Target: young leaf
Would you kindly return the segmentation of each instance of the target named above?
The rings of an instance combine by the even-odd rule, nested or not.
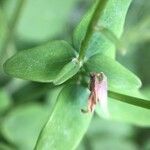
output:
[[[48,44],[38,47],[22,51],[17,53],[9,59],[8,59],[4,65],[4,69],[6,73],[12,76],[24,79],[35,81],[46,82],[50,82],[54,80],[56,76],[60,71],[63,67],[63,66],[73,59],[75,56],[73,48],[66,42],[64,41],[52,41],[54,42],[49,42]]]
[[[79,71],[80,67],[80,63],[78,62],[76,61],[78,60],[72,60],[72,61],[65,65],[56,77],[57,78],[53,81],[55,85],[58,85],[64,82],[73,76]]]
[[[48,122],[42,131],[37,142],[36,148],[34,149],[41,150],[53,149],[58,150],[64,150],[69,149],[67,150],[72,150],[76,148],[87,129],[89,125],[92,116],[91,112],[90,114],[83,114],[80,109],[86,106],[87,100],[89,93],[87,89],[79,85],[67,85],[61,92],[59,96],[58,97],[57,102]]]
[[[108,87],[112,89],[114,88],[116,89],[123,90],[136,89],[140,87],[141,86],[141,82],[137,76],[136,76],[131,72],[116,61],[112,59],[109,57],[99,54],[93,56],[85,63],[85,67],[88,72],[95,72],[99,73],[100,72],[104,72],[108,79]]]
[[[126,14],[130,3],[131,3],[131,0],[125,0],[121,1],[117,0],[109,0],[105,8],[103,15],[100,17],[98,25],[101,25],[110,30],[119,38],[122,32]],[[87,55],[85,56],[89,57],[97,53],[103,53],[109,56],[114,57],[114,44],[113,44],[104,36],[98,32],[95,31],[92,36],[87,49]],[[76,29],[73,38],[73,40],[75,48],[78,50],[80,49],[81,43],[85,36],[89,22],[90,22],[93,12],[95,9],[95,2],[94,5],[84,18]]]

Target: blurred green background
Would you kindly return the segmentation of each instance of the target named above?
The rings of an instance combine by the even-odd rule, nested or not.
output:
[[[33,47],[54,39],[65,39],[71,43],[72,39],[72,34],[74,29],[81,19],[86,11],[89,9],[93,1],[91,0],[63,0],[59,1],[55,0],[24,0],[24,2],[20,14],[16,10],[21,0],[0,0],[0,150],[32,150],[34,147],[40,131],[48,118],[49,114],[58,94],[61,89],[52,89],[50,84],[44,84],[16,79],[6,76],[3,70],[2,65],[5,60],[17,51]],[[146,0],[133,0],[128,12],[124,32],[121,39],[123,47],[117,50],[117,57],[118,61],[135,73],[141,78],[143,85],[141,91],[150,99],[150,17],[150,1]],[[78,150],[150,150],[150,128],[146,127],[140,127],[122,122],[109,121],[101,119],[95,115],[90,125],[89,129],[78,148]],[[15,17],[16,17],[16,21],[14,22]]]

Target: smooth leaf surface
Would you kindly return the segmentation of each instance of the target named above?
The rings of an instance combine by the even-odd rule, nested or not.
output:
[[[44,83],[40,83],[33,82],[26,84],[13,93],[12,96],[15,102],[28,102],[32,100],[36,100],[40,97],[43,96],[54,87],[54,85],[47,83],[49,84]]]
[[[137,125],[142,126],[149,126],[150,124],[149,115],[150,117],[150,110],[144,108],[138,107],[131,105],[130,105],[126,103],[120,102],[113,99],[110,100],[110,103],[111,107],[110,105],[111,118],[114,120],[121,121]]]
[[[54,106],[57,100],[57,98],[64,86],[64,85],[60,86],[56,86],[53,88],[49,90],[48,91],[46,99],[46,105],[49,111],[49,107],[52,108],[50,107]],[[53,111],[53,109],[50,110]]]
[[[12,76],[24,79],[35,81],[46,82],[50,82],[54,80],[57,74],[58,74],[65,64],[72,60],[73,57],[75,57],[73,48],[66,42],[64,41],[52,41],[45,45],[38,47],[22,51],[17,53],[9,59],[8,59],[4,65],[4,69],[6,73]]]
[[[90,149],[93,150],[108,150],[106,149],[115,150],[137,150],[136,147],[134,149],[134,140],[132,140],[131,139],[135,133],[134,129],[133,131],[133,126],[123,123],[101,119],[100,119],[97,115],[92,118],[92,121],[88,130],[85,136],[80,145],[83,147],[78,147],[78,149],[76,150],[88,150],[90,146]],[[129,139],[131,140],[127,140],[128,139]],[[115,130],[116,129],[118,130]]]
[[[111,137],[110,136],[106,137],[105,136],[101,138],[98,138],[92,141],[92,146],[93,144],[92,150],[100,150],[98,149],[104,150],[108,149],[119,150],[137,150],[137,146],[134,144],[135,143],[126,139],[122,139]]]
[[[2,54],[1,54],[4,42],[6,39],[6,35],[8,31],[6,23],[6,21],[3,14],[1,8],[0,11],[0,58]]]
[[[114,88],[120,90],[125,90],[136,89],[140,87],[141,86],[141,82],[140,79],[127,69],[121,65],[121,64],[114,60],[104,55],[99,54],[92,57],[85,63],[85,67],[88,72],[95,72],[99,73],[100,72],[104,72],[108,79],[108,87],[112,89]]]
[[[145,99],[145,98],[140,92],[131,90],[130,93],[130,95],[128,91],[128,95],[130,96],[121,96],[121,101],[118,99],[117,99],[118,97],[113,98],[109,98],[108,101],[108,107],[110,114],[110,118],[108,119],[112,120],[124,122],[129,123],[136,125],[143,126],[149,126],[150,124],[150,118],[149,120],[150,113],[150,109],[148,109],[144,108],[129,104],[128,102],[132,103],[133,99],[133,97],[137,97],[136,101],[140,101],[137,103],[140,103],[141,99]],[[99,115],[99,116],[103,117],[103,114],[102,114],[100,109],[97,106],[96,111]],[[121,95],[124,95],[122,91]],[[148,104],[148,106],[150,102],[149,100]],[[124,102],[121,102],[122,100]],[[125,91],[124,93],[126,93]]]
[[[50,149],[61,150],[65,150],[67,149],[72,150],[76,148],[87,129],[89,125],[91,118],[92,114],[83,114],[80,109],[86,106],[87,100],[89,93],[87,89],[79,85],[67,85],[61,92],[58,97],[57,102],[48,122],[47,123],[40,135],[35,149],[40,150],[46,150]]]
[[[119,38],[122,32],[126,14],[131,0],[124,0],[120,1],[116,0],[109,0],[102,16],[99,20],[99,25],[101,25],[107,28],[111,31]],[[114,57],[115,52],[114,54],[115,47],[107,38],[100,33],[95,31],[92,37],[91,38],[90,43],[87,50],[87,55],[85,56],[89,57],[97,53],[103,53],[111,57]],[[79,50],[83,39],[87,30],[88,24],[91,18],[93,12],[95,8],[95,4],[92,9],[85,15],[83,19],[77,28],[76,29],[73,38],[74,45],[77,50]]]
[[[143,87],[145,88],[141,89],[141,93],[143,94],[150,99],[150,86],[146,86],[148,87]]]
[[[14,150],[14,149],[5,144],[1,143],[0,145],[0,149],[3,150]]]
[[[123,138],[127,138],[132,136],[134,131],[133,130],[132,126],[130,126],[127,124],[121,122],[111,121],[104,119],[100,119],[99,116],[95,115],[92,119],[92,121],[89,128],[87,132],[87,136],[94,140],[95,138],[99,137],[103,138],[102,137],[107,139],[109,136],[112,140],[112,138],[122,139]],[[116,128],[118,130],[113,130]]]
[[[54,81],[54,84],[57,85],[58,85],[64,82],[73,76],[79,71],[80,67],[79,61],[78,63],[76,60],[72,60],[72,61],[65,65],[59,73]]]
[[[3,89],[0,89],[0,113],[4,111],[10,106],[11,102],[10,97],[9,97],[7,92]]]
[[[55,37],[63,32],[67,31],[68,28],[65,27],[66,24],[74,7],[80,0],[63,0],[59,1],[53,0],[37,0],[35,1],[31,0],[27,0],[24,5],[19,22],[18,21],[17,31],[17,35],[19,38],[19,40],[30,41],[36,42],[39,41],[44,41],[51,38]],[[3,8],[9,21],[11,21],[13,13],[17,4],[19,0],[8,0],[3,2]]]
[[[24,105],[16,108],[8,114],[2,124],[2,131],[8,140],[15,144],[19,148],[17,149],[26,150],[33,150],[33,149],[35,145],[39,134],[42,128],[48,119],[50,107],[49,109],[44,109],[46,108],[37,104],[31,104],[29,105]]]

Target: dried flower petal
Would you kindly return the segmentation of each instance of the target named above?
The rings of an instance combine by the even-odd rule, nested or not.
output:
[[[102,112],[103,113],[105,117],[109,117],[108,104],[108,94],[107,90],[108,92],[107,83],[107,78],[104,74],[104,73],[101,72],[100,75],[99,82],[100,83],[96,84],[97,93],[96,91],[98,99],[97,101],[99,102]]]
[[[103,72],[100,73],[91,73],[90,78],[91,76],[90,83],[90,91],[91,91],[90,95],[88,99],[88,107],[86,111],[84,110],[81,111],[84,112],[93,112],[93,111],[95,108],[95,106],[99,101],[100,105],[102,111],[106,118],[107,117],[109,116],[108,108],[107,99],[107,77],[105,76]]]

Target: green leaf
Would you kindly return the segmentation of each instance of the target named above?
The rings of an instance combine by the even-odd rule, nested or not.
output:
[[[3,89],[0,89],[0,113],[5,111],[10,105],[11,104],[10,97],[9,97],[7,92]]]
[[[101,120],[98,116],[94,116],[90,125],[89,129],[86,134],[80,145],[82,144],[83,147],[82,150],[88,150],[90,147],[90,150],[105,150],[109,149],[114,150],[137,150],[136,144],[134,147],[134,140],[132,140],[131,139],[135,133],[133,126],[127,125],[129,124],[115,122],[102,119]],[[76,150],[81,150],[80,147]],[[127,140],[128,139],[129,139],[131,140]],[[116,129],[118,130],[115,130]]]
[[[7,32],[8,34],[8,29],[6,23],[6,21],[3,14],[1,8],[0,11],[0,58],[2,54],[1,54],[3,50],[2,50],[4,42],[5,43]],[[1,61],[1,60],[0,59],[0,61]]]
[[[140,79],[131,72],[116,61],[112,59],[109,57],[99,54],[98,54],[94,56],[93,56],[85,63],[85,67],[88,72],[104,72],[108,79],[108,82],[109,88],[113,89],[124,90],[136,89],[140,87],[141,86],[141,82]]]
[[[125,0],[121,1],[115,0],[109,0],[103,14],[100,18],[99,21],[99,25],[101,25],[108,29],[115,34],[118,38],[120,37],[122,32],[123,32],[123,28],[126,14],[131,0]],[[102,53],[107,55],[110,57],[114,57],[114,53],[115,47],[104,35],[100,33],[95,31],[89,43],[89,45],[87,49],[87,55],[85,56],[89,57],[97,53]],[[87,30],[87,28],[93,12],[95,8],[95,1],[94,4],[90,11],[87,14],[83,19],[79,25],[76,29],[74,33],[73,40],[74,45],[77,50],[79,50],[81,45],[82,40],[83,40]]]
[[[37,142],[36,148],[34,149],[41,150],[46,150],[51,149],[60,150],[64,150],[69,149],[67,150],[72,150],[76,148],[87,129],[89,125],[92,115],[93,114],[85,114],[81,112],[81,108],[85,107],[88,97],[89,93],[87,89],[79,85],[67,85],[61,92],[58,97],[57,102],[48,122],[42,131]]]
[[[118,121],[121,121],[129,123],[136,125],[143,126],[150,126],[150,122],[149,118],[150,114],[150,110],[143,108],[132,105],[130,105],[126,103],[120,102],[113,99],[109,99],[110,103],[109,102],[110,106],[110,112],[111,116],[110,119]]]
[[[7,115],[2,123],[2,132],[5,137],[10,141],[16,145],[18,149],[25,150],[31,150],[33,149],[35,145],[40,132],[42,128],[48,119],[49,113],[50,108],[48,109],[38,104],[29,104],[31,105],[26,105],[20,106],[14,109]]]
[[[73,76],[79,71],[80,67],[80,63],[75,59],[76,60],[73,60],[64,66],[62,69],[56,77],[55,81],[54,79],[54,84],[57,85],[58,85],[64,82]]]
[[[29,0],[27,1],[26,1],[21,14],[20,20],[19,20],[17,28],[17,35],[21,40],[28,41],[38,42],[39,41],[44,41],[51,38],[56,37],[63,32],[67,32],[66,24],[68,19],[69,19],[71,13],[76,5],[80,0],[63,0],[59,1],[51,0],[37,0],[35,1]],[[11,21],[15,7],[20,0],[9,0],[2,2],[4,3],[3,7],[9,21],[10,19]]]
[[[122,139],[111,137],[111,135],[106,137],[105,135],[102,137],[98,138],[94,140],[92,140],[92,150],[105,150],[109,149],[118,150],[136,150],[138,149],[134,142],[135,141],[124,139]]]
[[[101,137],[108,139],[108,137],[112,139],[114,138],[116,139],[120,139],[132,137],[134,132],[132,126],[127,125],[129,124],[120,123],[122,122],[111,121],[104,119],[100,119],[99,116],[95,115],[92,119],[90,126],[86,134],[89,138],[90,136],[91,141],[94,140],[99,137],[99,138],[103,138]],[[116,128],[118,130],[113,130]]]
[[[3,143],[0,143],[0,149],[3,150],[14,150],[14,149]]]
[[[141,89],[141,93],[150,99],[150,86],[147,86]]]
[[[33,101],[36,100],[42,96],[43,96],[55,86],[52,84],[40,83],[32,82],[27,84],[26,84],[18,89],[18,90],[13,93],[12,95],[15,102],[19,102],[19,103],[32,101],[33,99]]]
[[[56,76],[60,71],[63,67],[63,66],[72,60],[75,56],[73,48],[66,42],[64,41],[52,41],[54,42],[49,42],[48,44],[38,47],[22,51],[17,53],[9,59],[8,59],[4,65],[4,69],[6,73],[12,76],[24,79],[35,81],[46,82],[50,82],[54,80]]]
[[[131,103],[136,102],[140,105],[142,100],[142,105],[144,104],[146,106],[143,102],[143,99],[145,103],[145,97],[139,92],[137,91],[133,91],[131,88],[130,93],[128,92],[121,91],[119,95],[118,93],[119,96],[114,95],[116,96],[109,95],[112,97],[108,99],[108,109],[110,114],[110,118],[108,119],[112,120],[124,122],[129,123],[136,125],[143,126],[150,126],[150,122],[149,118],[150,114],[150,110],[149,109],[141,108],[143,107],[138,107],[134,105],[128,104]],[[103,117],[103,115],[100,109],[97,106],[96,111],[99,116]],[[147,108],[149,105],[150,101],[146,102],[148,104]],[[135,96],[137,97],[135,100]],[[127,93],[128,95],[128,96],[126,95]]]

